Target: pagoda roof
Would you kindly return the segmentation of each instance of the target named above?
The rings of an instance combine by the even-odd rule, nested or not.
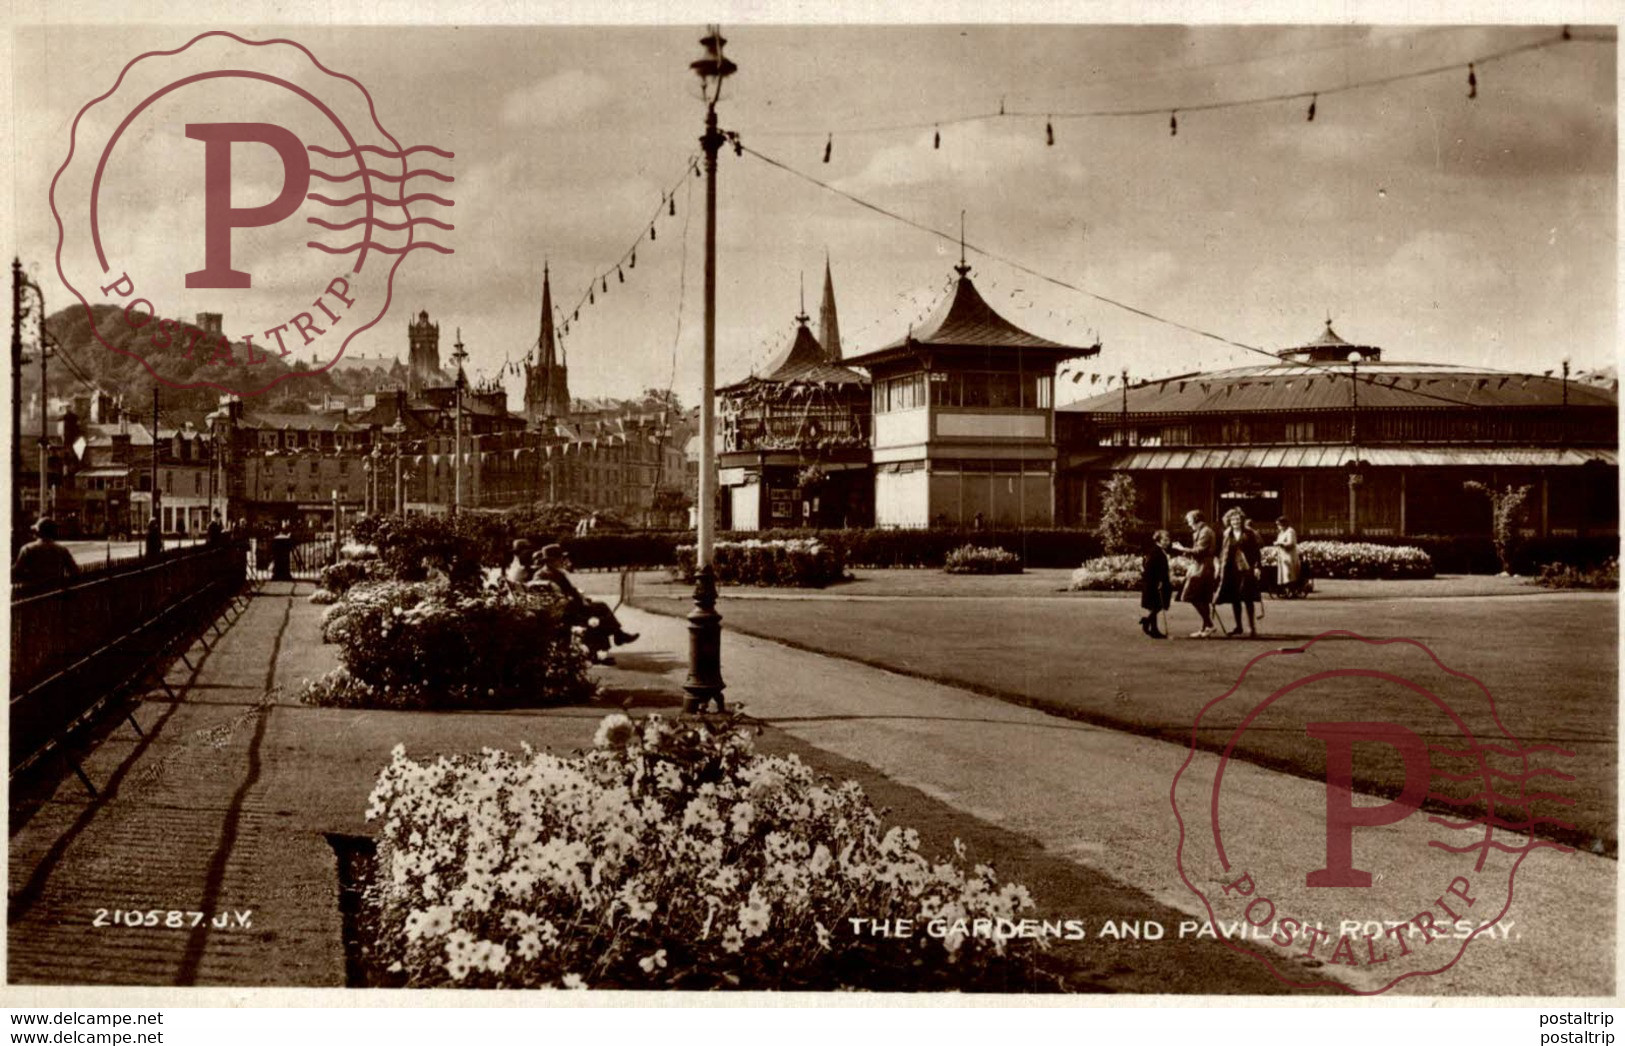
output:
[[[911,331],[903,338],[877,350],[850,358],[847,362],[863,365],[896,357],[918,348],[1010,349],[1022,353],[1040,353],[1058,360],[1093,356],[1100,351],[1098,346],[1083,347],[1067,346],[1023,330],[1001,316],[984,300],[970,279],[967,266],[957,268],[960,275],[953,292],[919,328]]]
[[[788,349],[771,361],[762,375],[756,375],[730,385],[725,389],[738,389],[757,381],[785,385],[800,383],[828,385],[854,385],[867,384],[867,378],[830,357],[811,331],[806,316],[800,316],[796,335]]]

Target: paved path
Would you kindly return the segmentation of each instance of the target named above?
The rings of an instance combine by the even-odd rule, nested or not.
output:
[[[182,665],[168,676],[181,701],[144,701],[135,713],[145,737],[120,724],[85,758],[85,769],[102,793],[93,799],[70,774],[56,784],[19,827],[15,811],[9,849],[8,979],[11,983],[294,986],[342,986],[345,982],[336,860],[328,835],[371,835],[363,815],[373,782],[397,741],[417,755],[474,751],[491,744],[570,748],[587,745],[604,710],[585,707],[504,713],[436,714],[311,708],[294,703],[299,681],[324,673],[336,663],[334,648],[321,645],[320,607],[307,603],[311,583],[267,583],[210,652],[192,648],[195,676]],[[199,925],[135,927],[113,924],[113,912],[154,910],[224,916],[228,926]]]
[[[1047,850],[1110,876],[1194,918],[1201,908],[1174,872],[1177,828],[1166,801],[1174,774],[1186,755],[1185,747],[1066,720],[959,689],[724,631],[724,677],[745,711],[819,748],[871,766],[888,777],[995,825],[1037,839]],[[1616,862],[1582,853],[1563,855],[1537,849],[1520,869],[1511,938],[1475,941],[1455,971],[1400,987],[1418,994],[1613,995]],[[1298,849],[1324,839],[1316,811],[1324,809],[1324,785],[1245,764],[1232,764],[1225,785],[1235,823],[1275,833]],[[1416,817],[1368,842],[1374,865],[1408,868],[1406,854],[1426,851],[1423,819]],[[683,620],[627,609],[622,618],[644,637],[632,650],[683,651],[687,640]],[[665,685],[679,685],[687,668],[680,657],[667,661]],[[1360,989],[1380,987],[1360,972],[1342,975]],[[1282,853],[1304,868],[1302,854]]]
[[[181,701],[145,701],[136,713],[146,735],[117,726],[85,761],[102,794],[93,799],[68,775],[11,830],[8,977],[12,983],[339,986],[345,982],[335,857],[328,836],[371,834],[362,817],[373,779],[398,741],[416,755],[473,751],[490,744],[570,749],[588,743],[603,707],[451,714],[316,709],[293,703],[298,682],[331,668],[335,653],[318,639],[321,608],[308,604],[309,583],[262,585],[249,608],[191,671],[170,674]],[[1053,717],[954,688],[730,633],[724,637],[725,674],[737,701],[802,742],[858,763],[1000,828],[1035,839],[1050,853],[1104,874],[1174,909],[1195,915],[1195,905],[1172,873],[1173,825],[1163,803],[1183,748]],[[1458,972],[1418,990],[1456,994],[1612,994],[1614,863],[1585,855],[1559,858],[1537,851],[1520,874],[1517,938],[1470,952]],[[645,634],[605,679],[633,705],[667,707],[686,670],[686,630],[680,620],[626,610],[627,626]],[[1314,811],[1317,788],[1302,780],[1243,765],[1231,771],[1243,818],[1278,823],[1283,833],[1314,838],[1314,828],[1290,811]],[[113,911],[152,910],[224,916],[227,926],[113,926]]]

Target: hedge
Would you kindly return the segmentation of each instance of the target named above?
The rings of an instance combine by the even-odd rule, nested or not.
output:
[[[846,577],[839,547],[816,540],[795,539],[768,541],[753,540],[717,542],[713,548],[713,565],[716,582],[722,584],[780,587],[823,587]],[[694,581],[695,546],[685,545],[678,548],[679,562],[672,572],[676,579]]]

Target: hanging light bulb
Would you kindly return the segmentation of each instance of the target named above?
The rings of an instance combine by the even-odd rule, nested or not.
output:
[[[832,150],[833,135],[831,133],[826,142],[826,146],[823,155],[823,163],[827,164],[830,162]]]
[[[676,213],[675,208],[675,197],[673,194],[668,201],[669,205],[668,212],[669,216],[675,216]]]
[[[742,157],[743,153],[743,148],[742,141],[736,133],[732,139],[736,157]]]
[[[602,292],[607,294],[607,274],[602,277]]]
[[[1054,133],[1052,123],[1052,118],[1047,118],[1046,123],[1046,146],[1054,146]]]
[[[649,237],[652,242],[657,239],[655,226],[651,224],[649,231]]]
[[[1468,99],[1476,99],[1477,95],[1477,83],[1476,72],[1474,63],[1469,63],[1469,73],[1468,82],[1469,88]]]
[[[1177,110],[1171,112],[1169,128],[1170,126],[1170,136],[1176,136],[1178,132],[1177,111]]]
[[[625,280],[624,275],[620,266],[617,267],[618,282],[624,284]]]
[[[1318,93],[1312,97],[1307,113],[1307,122],[1314,122],[1317,113]]]
[[[933,149],[940,149],[941,136],[940,133],[940,126],[934,130],[934,140]]]
[[[579,306],[574,311],[572,315],[572,321],[579,320]]]
[[[595,304],[595,299],[593,289],[589,286],[589,305]]]
[[[630,254],[629,267],[635,269],[636,263],[636,252],[634,247]]]

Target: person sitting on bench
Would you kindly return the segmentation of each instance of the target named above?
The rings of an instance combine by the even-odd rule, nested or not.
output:
[[[638,634],[628,632],[623,628],[610,607],[599,601],[586,599],[576,588],[566,572],[572,567],[568,553],[559,544],[548,544],[535,557],[536,568],[529,583],[533,587],[547,586],[554,588],[567,602],[573,624],[589,625],[595,618],[598,624],[594,630],[608,637],[617,646],[628,644],[638,639]]]

